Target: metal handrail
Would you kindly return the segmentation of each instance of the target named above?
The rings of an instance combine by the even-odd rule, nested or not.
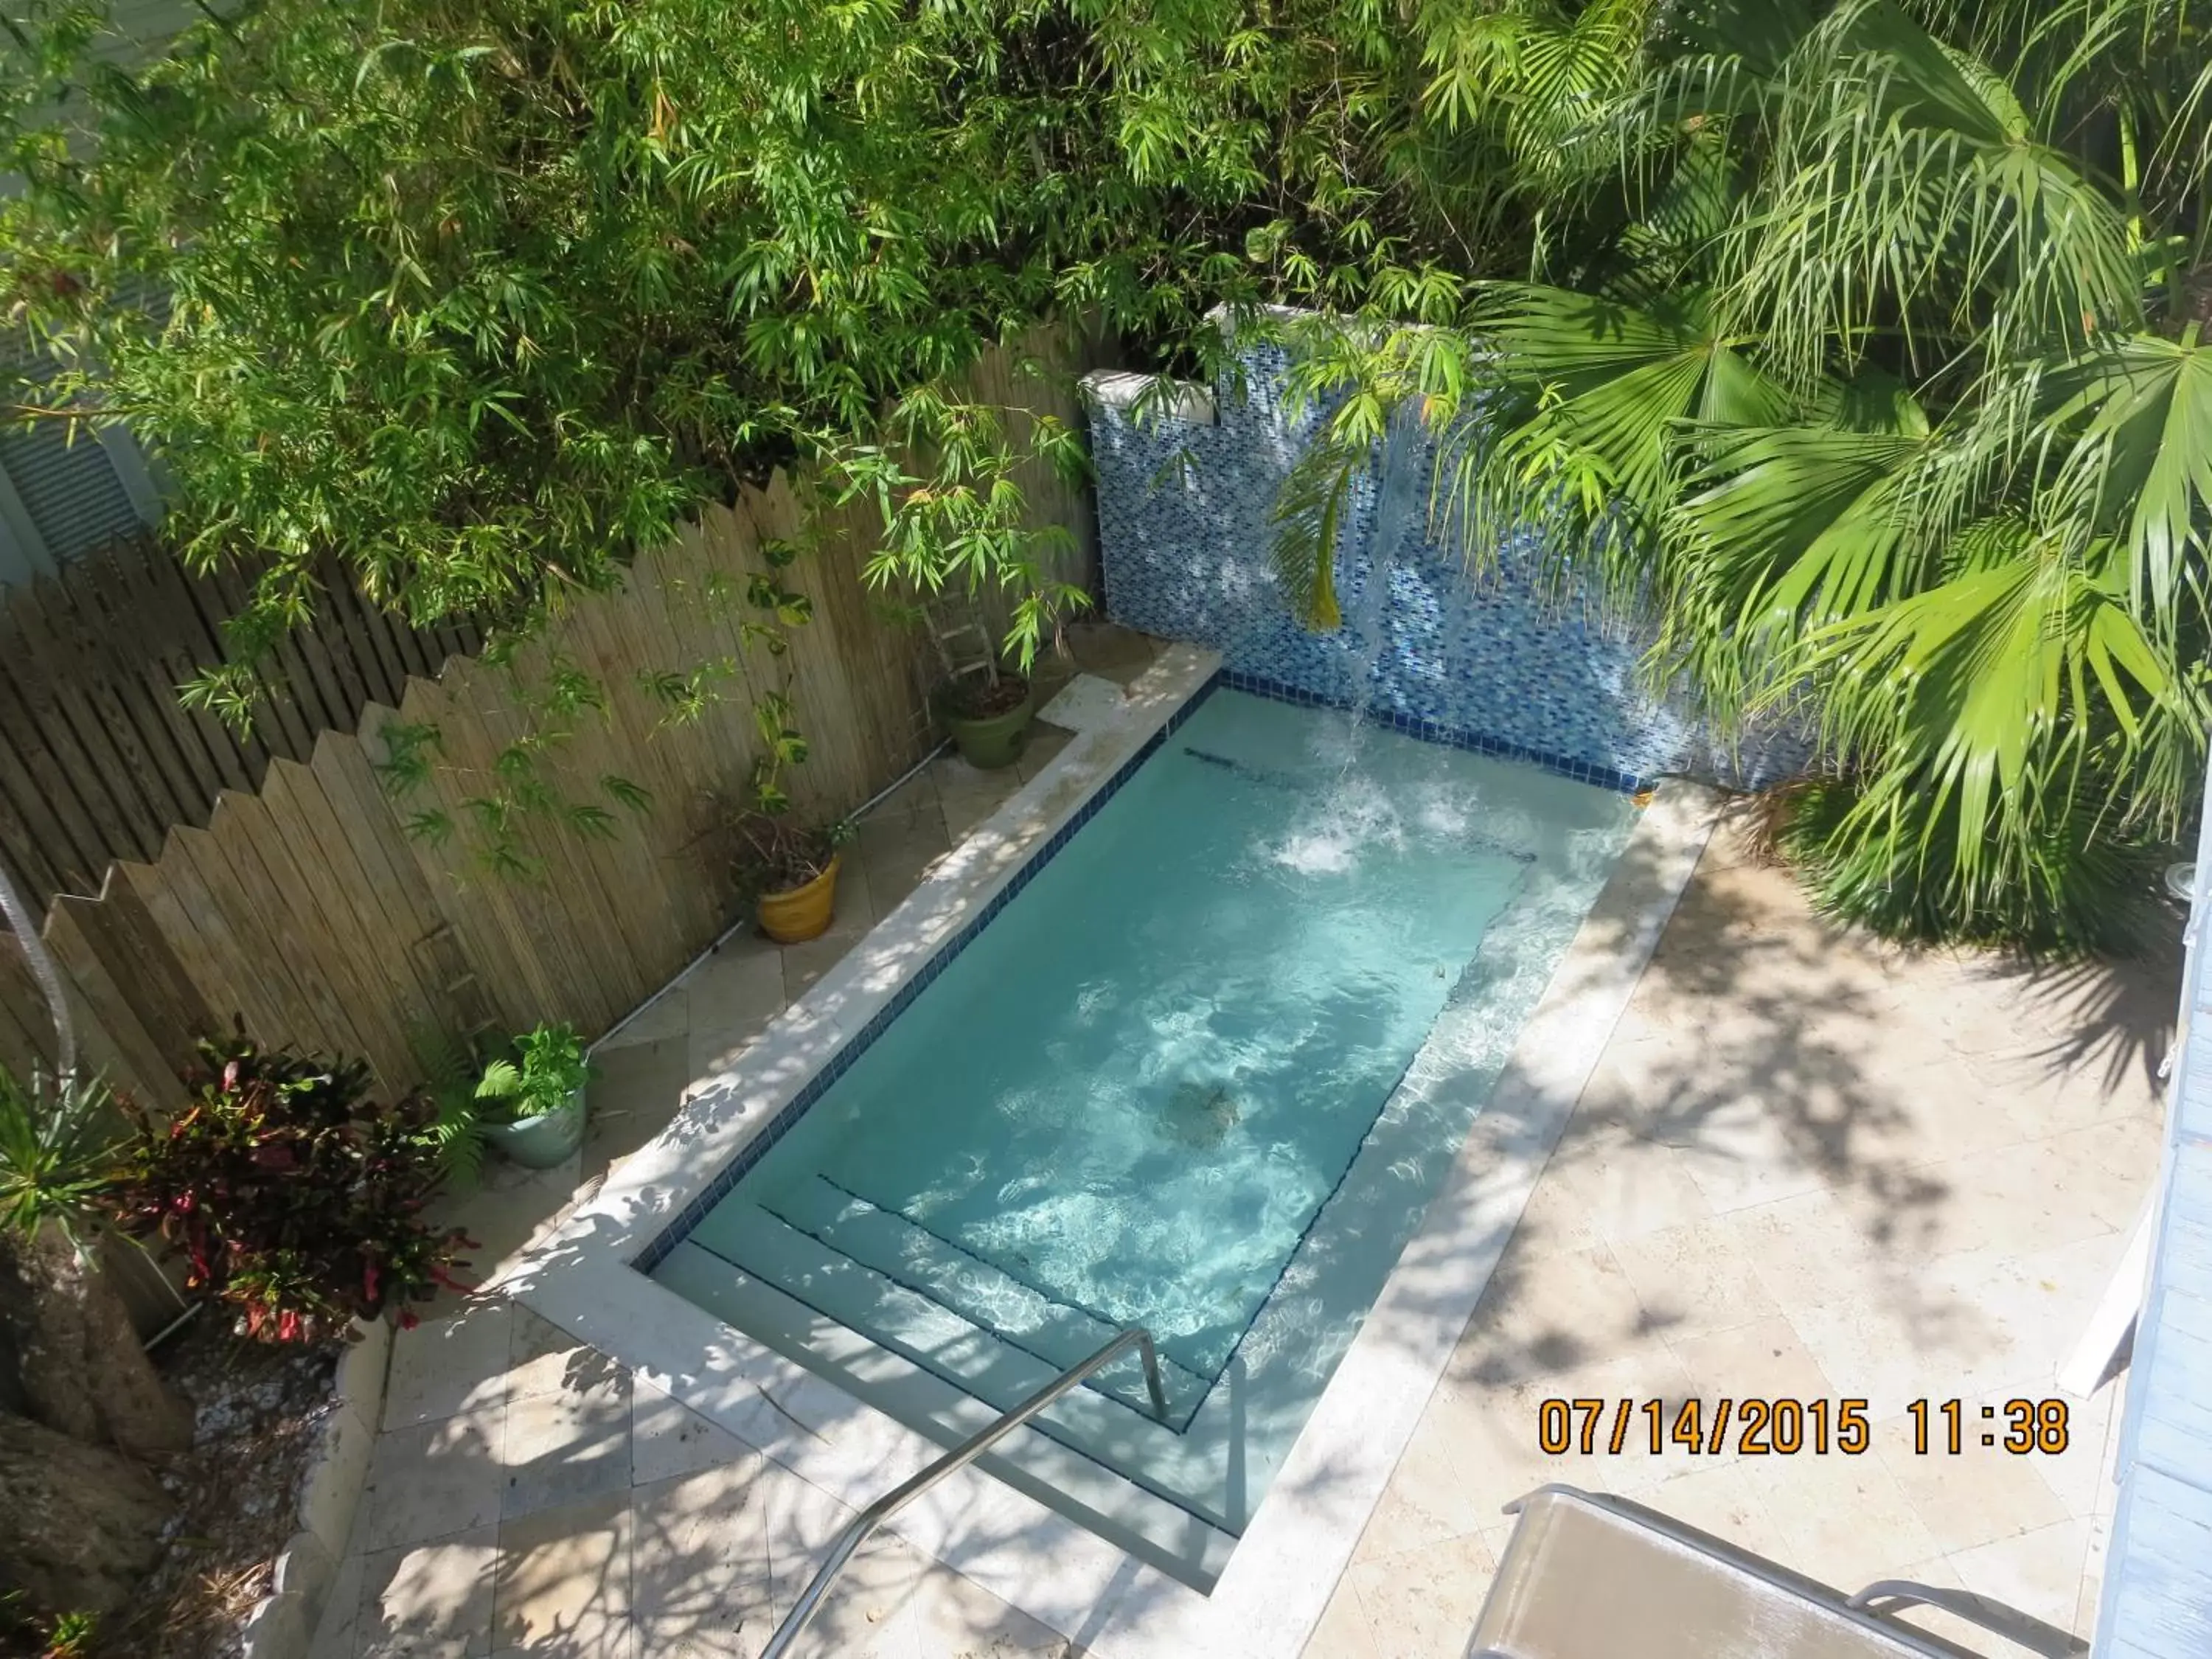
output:
[[[763,1650],[760,1659],[781,1659],[814,1615],[827,1592],[861,1544],[894,1512],[967,1464],[1133,1346],[1139,1348],[1155,1415],[1165,1419],[1167,1409],[1156,1348],[1147,1328],[1132,1326],[979,1431],[860,1512],[839,1534],[825,1559]]]

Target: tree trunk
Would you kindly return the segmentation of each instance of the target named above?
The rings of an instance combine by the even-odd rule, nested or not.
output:
[[[76,1046],[72,1017],[59,972],[46,945],[31,903],[25,899],[10,878],[4,863],[0,863],[0,915],[16,938],[28,966],[46,1000],[57,1036],[57,1076],[64,1085],[75,1079],[76,1062]]]
[[[161,1553],[161,1529],[175,1507],[147,1470],[116,1451],[81,1443],[22,1418],[0,1413],[0,1583],[25,1592],[33,1603],[54,1612],[112,1613],[132,1594]]]
[[[2175,323],[2181,327],[2194,324],[2201,329],[2212,329],[2212,260],[2194,267],[2176,283],[2172,308]]]
[[[112,1443],[137,1455],[180,1451],[192,1441],[193,1413],[163,1383],[145,1352],[120,1297],[94,1262],[84,1260],[58,1230],[49,1225],[28,1243],[10,1238],[4,1253],[15,1280],[7,1301],[15,1315],[18,1367],[28,1414],[47,1426],[83,1442]]]

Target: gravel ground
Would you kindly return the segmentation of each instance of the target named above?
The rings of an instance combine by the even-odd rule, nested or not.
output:
[[[120,1659],[229,1659],[239,1653],[238,1626],[268,1587],[276,1557],[294,1531],[298,1484],[321,1416],[331,1408],[337,1348],[270,1347],[242,1341],[223,1328],[217,1310],[210,1307],[186,1326],[161,1357],[164,1374],[197,1409],[195,1445],[161,1474],[162,1483],[179,1501],[167,1552],[130,1616],[102,1631],[95,1652]]]

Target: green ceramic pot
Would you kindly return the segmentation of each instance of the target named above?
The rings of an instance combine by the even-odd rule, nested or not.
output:
[[[555,1169],[577,1152],[585,1133],[586,1114],[583,1091],[580,1090],[562,1106],[551,1112],[509,1122],[485,1123],[481,1127],[487,1144],[515,1164],[532,1169]]]
[[[1026,685],[1021,703],[1004,712],[975,719],[953,714],[942,690],[937,699],[938,711],[962,757],[978,769],[999,769],[1013,763],[1022,752],[1036,710],[1034,685]]]

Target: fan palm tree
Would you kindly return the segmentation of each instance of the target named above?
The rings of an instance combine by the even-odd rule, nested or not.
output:
[[[2055,10],[1951,0],[1699,0],[1666,13],[1634,0],[1561,10],[1550,0],[1510,0],[1462,51],[1436,52],[1439,118],[1488,119],[1547,223],[1527,282],[1480,283],[1457,331],[1330,330],[1302,354],[1301,389],[1339,400],[1279,506],[1278,560],[1312,620],[1327,621],[1324,504],[1392,415],[1411,406],[1442,433],[1436,513],[1478,565],[1518,526],[1544,524],[1553,553],[1656,620],[1652,681],[1689,694],[1721,727],[1787,713],[1819,739],[1820,770],[1797,795],[1786,837],[1833,908],[1905,933],[2086,944],[2108,943],[2141,882],[2141,848],[2174,837],[2193,800],[2207,723],[2205,554],[2212,516],[2212,41],[2195,18],[2166,0],[2068,0]]]

